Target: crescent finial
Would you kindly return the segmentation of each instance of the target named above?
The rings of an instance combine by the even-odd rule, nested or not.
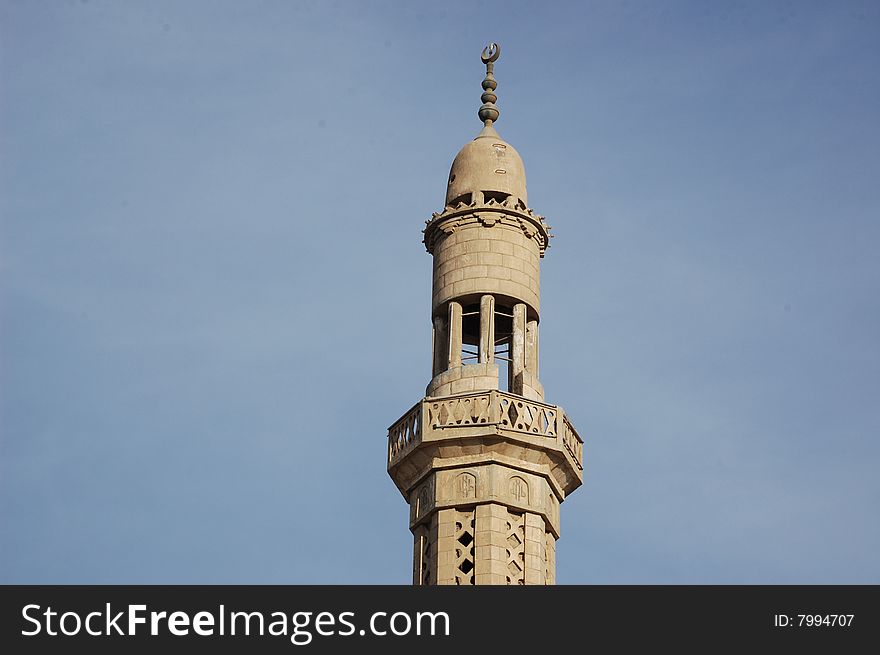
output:
[[[494,42],[490,42],[482,51],[481,59],[484,64],[487,64],[491,62],[495,62],[500,56],[500,46]]]

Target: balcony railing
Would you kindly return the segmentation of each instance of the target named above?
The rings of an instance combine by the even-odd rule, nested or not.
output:
[[[569,420],[567,416],[563,416],[563,428],[562,438],[563,444],[566,449],[571,455],[577,464],[579,469],[583,470],[583,441]]]
[[[514,394],[494,390],[446,397],[426,399],[417,404],[389,428],[388,465],[394,464],[421,441],[426,434],[451,429],[482,425],[494,425],[506,430],[553,439],[570,454],[578,468],[582,470],[583,442],[575,429],[559,407],[532,400]]]
[[[394,424],[389,429],[388,435],[389,443],[389,463],[407,451],[421,440],[421,426],[422,402],[419,402]]]

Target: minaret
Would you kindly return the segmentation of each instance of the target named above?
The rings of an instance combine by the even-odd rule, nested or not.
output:
[[[540,305],[539,264],[549,244],[549,225],[528,206],[524,165],[517,151],[500,137],[493,126],[499,116],[493,67],[501,49],[493,42],[481,54],[487,70],[478,114],[484,125],[477,137],[462,148],[451,166],[443,212],[433,214],[424,231],[424,244],[433,257],[432,323],[433,327],[432,377],[423,398],[388,430],[387,470],[410,506],[410,529],[414,537],[413,581],[415,585],[454,584],[555,584],[555,546],[560,534],[560,503],[582,483],[582,441],[561,407],[546,403],[538,369]]]

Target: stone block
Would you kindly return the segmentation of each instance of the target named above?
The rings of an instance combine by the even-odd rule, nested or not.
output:
[[[491,243],[491,251],[497,253],[505,255],[513,255],[513,244],[505,240],[493,240]]]
[[[449,271],[445,276],[444,274],[443,283],[445,285],[449,285],[459,281],[464,278],[464,272],[460,269],[455,269]]]
[[[474,382],[473,378],[463,378],[461,379],[455,380],[450,383],[450,392],[454,394],[472,391],[474,390]]]
[[[474,241],[469,242],[469,252],[476,254],[487,253],[491,252],[491,245],[492,241],[485,239],[472,240]]]
[[[462,268],[463,277],[466,279],[469,278],[476,278],[481,279],[487,277],[487,266],[479,265],[470,265]]]
[[[481,238],[483,238],[483,236],[480,229],[476,227],[467,227],[465,228],[456,230],[455,233],[458,237],[459,243],[465,242]]]
[[[497,280],[506,280],[510,279],[511,273],[511,269],[507,267],[499,265],[486,266],[486,274],[490,277]]]
[[[491,266],[503,266],[503,255],[498,253],[490,252],[484,252],[479,255],[478,260],[480,264]],[[487,274],[491,275],[491,271]]]
[[[509,269],[509,274],[510,280],[518,284],[527,287],[529,286],[530,277],[525,274],[519,270]]]

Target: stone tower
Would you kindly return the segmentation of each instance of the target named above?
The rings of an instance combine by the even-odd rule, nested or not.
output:
[[[582,483],[582,441],[560,406],[546,404],[538,370],[540,303],[539,264],[549,243],[549,225],[528,206],[524,165],[517,151],[500,137],[493,126],[499,115],[493,69],[501,48],[491,43],[481,54],[487,70],[478,114],[484,125],[482,131],[457,154],[449,174],[444,211],[433,214],[424,231],[424,244],[433,257],[433,371],[424,397],[388,429],[387,471],[410,506],[410,529],[414,535],[413,584],[555,584],[555,545],[560,533],[560,503]]]

